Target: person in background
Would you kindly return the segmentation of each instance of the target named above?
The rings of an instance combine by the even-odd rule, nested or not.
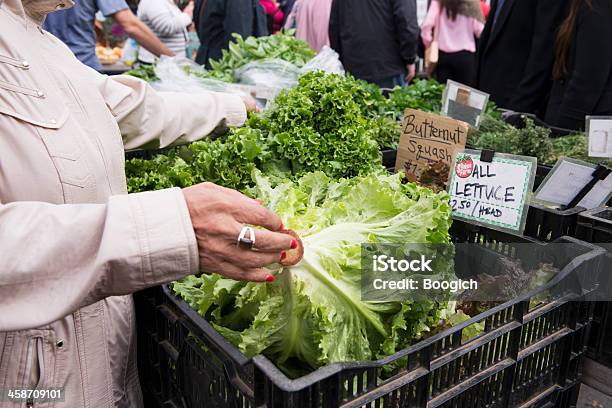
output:
[[[552,69],[554,58],[555,33],[563,18],[569,0],[494,0],[490,13],[478,45],[475,87],[490,94],[492,99],[499,107],[521,112],[543,115],[552,83]]]
[[[192,22],[194,4],[192,1],[187,4],[182,12],[173,0],[141,0],[138,9],[138,18],[146,24],[177,57],[186,57],[186,50],[189,39],[187,28]],[[156,56],[145,49],[141,49],[138,55],[139,61],[150,64],[155,61]]]
[[[476,38],[480,36],[484,26],[484,17],[478,0],[433,0],[421,30],[421,37],[425,47],[429,47],[433,40],[436,23],[439,21],[438,33],[439,51],[439,59],[434,74],[435,79],[444,84],[450,79],[471,86],[475,64]]]
[[[208,63],[211,59],[216,60],[222,57],[222,50],[227,49],[234,33],[239,34],[245,38],[249,36],[263,36],[268,35],[266,16],[264,11],[258,0],[195,0],[194,21],[201,44],[197,54],[196,63],[205,64],[209,67]]]
[[[279,4],[284,14],[285,20],[283,21],[283,25],[285,25],[289,15],[290,15],[293,10],[296,0],[279,0]],[[291,28],[293,27],[288,27]]]
[[[278,32],[281,28],[284,20],[284,14],[282,10],[275,0],[258,0],[264,9],[267,19],[267,24],[268,32],[271,34]]]
[[[339,55],[345,69],[355,77],[374,83],[384,88],[392,88],[397,85],[403,86],[415,76],[415,62],[419,37],[419,31],[415,1],[395,0],[333,0],[331,8],[329,28],[330,45]]]
[[[285,24],[285,28],[289,29],[296,26],[296,38],[306,41],[314,50],[318,52],[325,46],[329,46],[329,35],[328,30],[331,7],[332,0],[297,0],[294,5],[293,9]]]
[[[491,9],[490,4],[489,4],[484,0],[480,0],[480,4],[483,15],[485,19],[489,16],[490,10]]]
[[[572,0],[569,13],[558,32],[556,47],[556,57],[553,70],[554,81],[545,121],[554,126],[570,129],[583,130],[585,126],[585,115],[599,115],[608,116],[612,115],[612,42],[612,0]]]
[[[44,28],[64,42],[72,51],[80,61],[98,71],[102,70],[102,66],[95,52],[96,43],[95,26],[95,15],[99,11],[106,17],[111,17],[124,29],[128,36],[133,38],[143,47],[156,56],[164,55],[173,56],[174,54],[169,48],[165,46],[149,28],[135,16],[124,0],[76,0],[74,7],[48,15],[44,23]],[[64,7],[66,3],[61,3]]]

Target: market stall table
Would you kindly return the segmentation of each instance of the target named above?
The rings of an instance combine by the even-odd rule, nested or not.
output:
[[[114,64],[102,65],[102,69],[101,73],[108,75],[118,75],[123,74],[131,69],[130,68],[130,67],[122,63],[116,63]]]

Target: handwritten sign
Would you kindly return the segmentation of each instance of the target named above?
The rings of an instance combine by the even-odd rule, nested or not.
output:
[[[590,157],[604,157],[608,158],[612,157],[612,117],[594,116],[586,116],[586,129],[588,136],[588,153]]]
[[[399,142],[396,163],[396,171],[402,171],[418,177],[421,171],[427,164],[442,161],[450,166],[456,150],[465,148],[469,127],[466,123],[446,117],[410,109],[406,109],[404,117],[403,132]]]
[[[537,163],[535,158],[502,154],[495,154],[491,163],[480,161],[480,152],[472,150],[467,150],[463,152],[458,152],[451,168],[449,190],[451,197],[450,203],[452,208],[454,217],[468,220],[497,229],[508,230],[521,233],[524,229],[528,206],[528,199],[533,185]]]
[[[480,91],[463,84],[448,79],[443,96],[442,113],[447,116],[463,121],[475,128],[479,128],[481,120],[486,108],[489,98],[489,94]]]

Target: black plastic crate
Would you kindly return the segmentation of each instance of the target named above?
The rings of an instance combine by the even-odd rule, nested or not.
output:
[[[612,302],[595,302],[592,329],[592,333],[589,340],[589,344],[588,353],[591,358],[600,363],[612,368]],[[597,244],[603,244],[610,252],[612,248],[612,209],[608,208],[599,208],[583,212],[579,216],[576,231],[576,236],[580,239]],[[606,293],[612,293],[611,287],[612,285],[612,253],[609,253],[605,259],[606,265],[603,270],[607,272],[608,279],[602,283],[608,285]]]
[[[566,210],[559,210],[532,203],[529,207],[526,222],[524,233],[524,241],[532,241],[549,242],[565,236],[575,236],[579,214],[585,210],[579,207]],[[480,227],[469,223],[467,227],[461,226],[461,231],[455,231],[451,226],[451,232],[463,234],[467,234],[471,231],[477,231],[481,229],[486,232],[484,235],[487,240],[493,237],[503,240],[508,234],[501,232]],[[520,238],[515,236],[515,240]]]
[[[176,364],[179,354],[179,350],[188,334],[187,328],[180,323],[180,319],[171,308],[165,304],[165,296],[160,287],[155,287],[134,294],[137,323],[137,342],[139,375],[143,392],[145,407],[158,408],[178,408],[184,406],[181,399],[176,376]]]
[[[290,380],[263,355],[249,359],[241,353],[183,301],[177,298],[167,286],[163,288],[163,301],[155,306],[156,310],[170,309],[173,321],[157,326],[163,334],[157,338],[167,340],[178,353],[175,376],[166,379],[177,382],[165,389],[181,389],[187,408],[208,407],[291,407],[302,408],[335,407],[515,407],[531,401],[537,402],[536,406],[553,406],[567,389],[580,381],[580,369],[592,312],[589,302],[559,301],[529,310],[529,298],[518,299],[495,307],[457,326],[435,335],[389,357],[375,362],[334,364],[322,368],[302,378]],[[473,242],[482,244],[484,254],[493,251],[521,259],[513,243],[534,242],[526,238],[494,231],[457,221],[453,226],[452,234],[458,242]],[[564,240],[584,256],[571,267],[586,273],[598,261],[601,250],[569,238]],[[405,370],[384,382],[378,378],[383,366],[401,358],[406,358]],[[462,342],[462,329],[476,323],[485,323],[485,333],[465,343]],[[568,269],[558,275],[573,273]]]
[[[586,209],[579,207],[563,210],[556,209],[532,203],[529,207],[524,234],[529,237],[534,238],[543,242],[549,242],[564,236],[575,236],[579,216]]]
[[[582,212],[577,220],[576,236],[579,238],[592,243],[612,243],[612,208],[598,208]]]

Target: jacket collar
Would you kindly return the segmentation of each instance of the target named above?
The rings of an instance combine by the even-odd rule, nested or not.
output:
[[[0,0],[0,7],[4,6],[11,12],[25,22],[28,18],[35,23],[41,25],[43,22],[46,15],[51,12],[72,7],[74,4],[74,0],[33,0],[25,1],[26,5],[22,0]]]

